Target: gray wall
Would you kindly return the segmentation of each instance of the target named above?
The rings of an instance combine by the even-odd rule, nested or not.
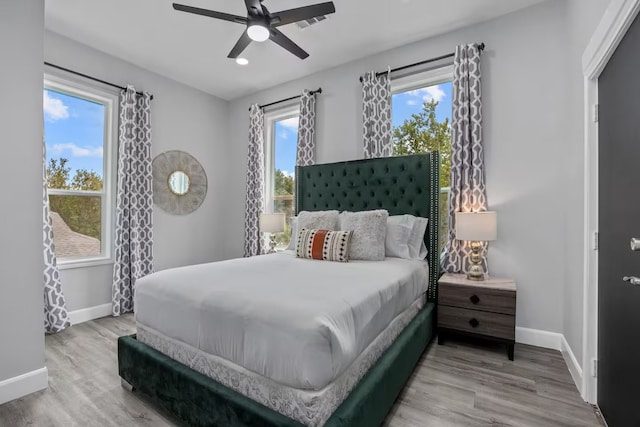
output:
[[[42,81],[44,2],[40,0],[27,1],[11,0],[0,0],[0,54],[2,61],[0,68],[0,128],[2,132],[2,145],[5,149],[0,174],[0,182],[5,182],[1,206],[0,237],[0,271],[2,275],[0,290],[0,381],[44,367],[43,268],[42,235]]]
[[[207,173],[209,186],[207,197],[198,210],[187,216],[172,216],[154,206],[154,253],[156,270],[179,266],[220,260],[231,256],[224,245],[223,238],[226,234],[226,223],[240,211],[232,212],[227,207],[227,151],[229,146],[228,103],[215,97],[108,55],[54,33],[46,31],[44,57],[49,62],[109,81],[120,84],[132,83],[138,90],[147,90],[155,96],[152,102],[153,156],[168,150],[183,150],[197,158]],[[60,271],[69,311],[110,303],[111,299],[112,264],[93,267],[67,269]]]
[[[567,32],[566,2],[553,0],[497,19],[385,52],[239,99],[231,103],[231,128],[237,130],[232,136],[229,162],[238,166],[230,177],[229,208],[239,212],[243,207],[244,174],[246,159],[247,108],[253,102],[263,103],[300,93],[303,88],[323,87],[317,106],[317,158],[319,163],[362,158],[361,105],[359,75],[370,69],[380,70],[451,52],[457,44],[484,41],[487,46],[482,62],[483,73],[484,135],[489,207],[499,212],[497,241],[491,244],[489,263],[491,274],[516,278],[518,288],[517,326],[563,333],[566,320],[564,299],[566,280],[572,280],[571,289],[581,287],[580,278],[569,272],[582,271],[581,256],[567,255],[581,249],[565,244],[567,236],[581,235],[582,205],[575,205],[574,195],[583,192],[579,172],[582,167],[582,157],[574,154],[581,135],[575,133],[580,124],[567,124],[567,110],[578,107],[568,100],[575,73],[569,73],[574,56],[568,56],[572,41]],[[227,239],[237,257],[242,254],[242,216],[228,224]],[[568,224],[576,218],[577,222],[568,230]],[[570,120],[581,119],[578,114]]]
[[[567,158],[580,159],[580,162],[571,162],[566,171],[566,178],[567,185],[565,193],[567,209],[564,213],[563,220],[565,231],[563,242],[567,265],[571,267],[565,270],[564,302],[564,334],[579,363],[582,363],[583,347],[583,290],[584,272],[582,266],[583,258],[584,210],[584,193],[582,189],[584,185],[584,135],[584,97],[582,63],[582,55],[591,37],[610,2],[609,0],[567,0],[567,24],[570,40],[570,48],[567,54],[569,79],[567,85],[569,108],[565,115],[570,137],[566,142]]]

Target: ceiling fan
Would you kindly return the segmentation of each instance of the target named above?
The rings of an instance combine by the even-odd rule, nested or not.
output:
[[[247,17],[230,14],[179,4],[173,3],[173,8],[178,11],[196,14],[246,25],[246,29],[228,55],[228,58],[237,58],[252,41],[262,42],[269,39],[301,59],[306,59],[310,55],[281,32],[277,27],[301,21],[336,12],[333,2],[328,2],[270,13],[262,3],[263,0],[244,0],[247,10]]]

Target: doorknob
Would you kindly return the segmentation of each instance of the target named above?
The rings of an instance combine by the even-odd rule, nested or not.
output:
[[[624,278],[623,276],[623,281],[627,281],[631,283],[633,285],[640,285],[640,278],[633,276],[625,276]]]
[[[640,251],[640,238],[634,238],[632,237],[630,241],[630,246],[632,251]]]

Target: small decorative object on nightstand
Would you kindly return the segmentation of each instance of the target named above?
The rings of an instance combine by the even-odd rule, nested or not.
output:
[[[490,212],[456,212],[455,216],[456,226],[456,240],[470,241],[472,252],[470,259],[471,264],[467,273],[467,278],[470,280],[483,281],[485,273],[482,265],[483,259],[480,253],[481,249],[480,242],[496,240],[497,234],[497,223],[496,212]]]
[[[263,213],[260,215],[259,226],[261,232],[270,234],[270,240],[269,244],[270,248],[267,253],[270,254],[275,253],[276,239],[276,234],[285,231],[285,213]]]
[[[439,279],[437,316],[438,332],[438,343],[441,344],[448,335],[462,335],[475,336],[500,342],[506,343],[509,361],[514,359],[516,299],[516,283],[510,279],[488,277],[482,282],[474,281],[467,279],[464,274],[445,274]]]

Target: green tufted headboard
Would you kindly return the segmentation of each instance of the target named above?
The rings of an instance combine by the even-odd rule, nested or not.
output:
[[[370,159],[296,167],[296,212],[325,210],[356,211],[379,209],[387,209],[390,215],[410,214],[428,218],[428,228],[425,234],[425,242],[428,248],[429,278],[428,300],[433,301],[437,300],[437,282],[439,275],[438,232],[439,192],[439,152],[433,152],[428,154]]]

